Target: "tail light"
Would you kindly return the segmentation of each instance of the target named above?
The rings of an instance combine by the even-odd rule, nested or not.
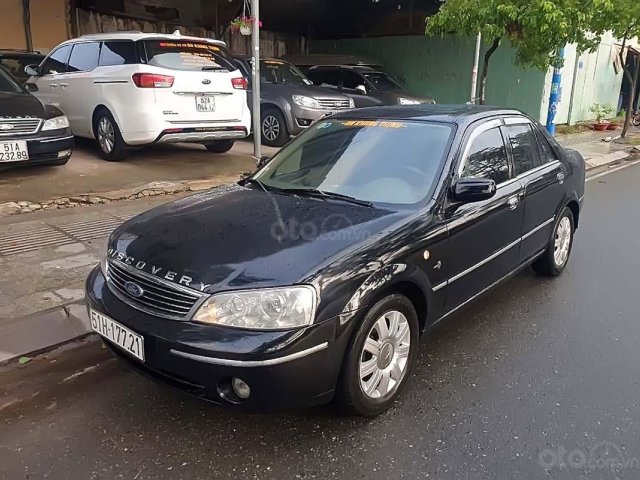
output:
[[[172,76],[144,73],[137,73],[133,74],[132,79],[135,85],[140,88],[169,88],[173,86],[174,81],[174,77]]]
[[[247,90],[248,86],[248,82],[246,78],[245,77],[241,77],[239,78],[232,78],[231,81],[234,89]]]

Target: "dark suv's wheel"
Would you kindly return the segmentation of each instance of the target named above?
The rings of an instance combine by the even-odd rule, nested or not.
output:
[[[102,153],[103,158],[108,161],[118,161],[123,159],[126,153],[125,149],[126,145],[123,139],[118,126],[110,112],[105,109],[101,109],[96,114],[94,120],[94,130],[97,141]]]
[[[272,108],[265,108],[261,114],[261,121],[262,143],[268,146],[277,147],[285,145],[289,140],[289,135],[283,114],[278,109]]]
[[[204,144],[206,148],[209,152],[218,153],[225,153],[231,150],[235,142],[232,140],[220,140],[216,141],[210,142]]]
[[[335,400],[351,413],[363,416],[375,416],[388,409],[400,393],[408,378],[417,354],[419,325],[415,309],[410,301],[403,295],[391,294],[380,300],[369,310],[354,334],[346,355]]]
[[[548,245],[543,255],[531,265],[539,275],[553,276],[557,276],[561,274],[568,262],[572,247],[575,229],[574,222],[574,217],[571,210],[566,206],[554,224],[554,229]]]

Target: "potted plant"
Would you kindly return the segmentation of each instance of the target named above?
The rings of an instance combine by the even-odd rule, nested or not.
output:
[[[609,128],[610,122],[606,118],[613,112],[613,108],[610,105],[595,103],[590,107],[590,111],[596,116],[597,123],[594,123],[593,126],[594,130],[599,131],[604,131]]]
[[[254,24],[256,23],[256,18],[251,15],[242,15],[232,20],[229,28],[232,33],[240,32],[242,35],[247,36],[252,34]],[[262,22],[258,21],[259,26],[262,27]]]

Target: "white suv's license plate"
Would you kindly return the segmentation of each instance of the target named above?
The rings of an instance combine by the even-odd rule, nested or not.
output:
[[[196,95],[195,97],[196,107],[197,112],[215,112],[215,97],[211,95]]]
[[[9,162],[24,161],[29,159],[29,156],[26,141],[0,141],[0,162]]]
[[[91,328],[105,338],[118,346],[123,350],[143,362],[145,361],[144,352],[144,338],[110,318],[93,310],[90,310],[90,318]]]

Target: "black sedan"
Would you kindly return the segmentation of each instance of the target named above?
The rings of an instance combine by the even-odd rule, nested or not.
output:
[[[11,166],[43,164],[50,165],[62,165],[67,163],[72,153],[74,143],[67,117],[57,108],[49,105],[45,105],[24,89],[6,69],[0,66],[0,168]]]
[[[585,184],[585,162],[577,152],[561,148],[537,123],[518,111],[468,106],[417,106],[364,109],[337,115],[313,126],[240,184],[199,194],[157,208],[128,221],[111,235],[105,261],[87,279],[87,295],[92,326],[118,355],[141,372],[210,401],[249,409],[272,410],[319,404],[334,400],[356,414],[371,416],[388,409],[405,384],[414,365],[420,334],[529,264],[541,275],[559,276],[567,264],[580,216]]]

